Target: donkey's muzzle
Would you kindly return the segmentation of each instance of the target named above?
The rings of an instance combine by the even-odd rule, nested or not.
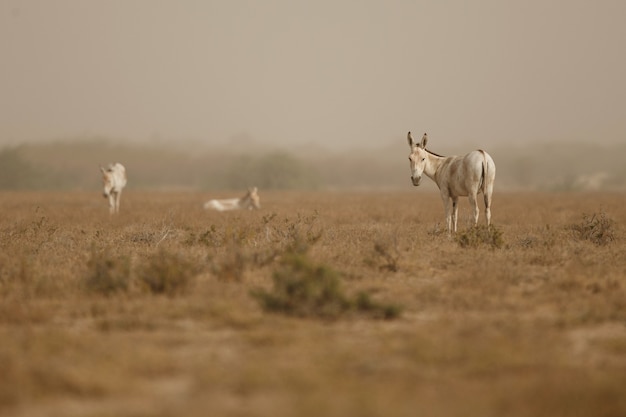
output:
[[[411,177],[411,180],[414,186],[419,186],[421,182],[421,176],[419,177]]]

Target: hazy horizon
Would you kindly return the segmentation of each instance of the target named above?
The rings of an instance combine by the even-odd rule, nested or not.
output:
[[[626,2],[602,0],[596,2],[559,0],[519,2],[481,1],[414,2],[406,1],[179,1],[175,2],[127,1],[92,2],[63,0],[53,2],[4,0],[0,5],[0,55],[2,59],[0,86],[0,146],[58,138],[107,137],[136,141],[193,141],[215,146],[241,136],[279,146],[317,144],[334,150],[358,144],[370,148],[403,138],[407,130],[429,133],[435,149],[438,139],[447,144],[509,144],[541,140],[622,144],[626,139],[626,86],[623,80],[626,69],[623,43],[626,38]]]

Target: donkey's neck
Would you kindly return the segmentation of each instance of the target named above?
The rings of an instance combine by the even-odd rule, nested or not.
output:
[[[446,158],[445,157],[428,152],[426,160],[426,164],[424,170],[424,174],[434,181],[434,182],[438,184],[437,179],[437,172],[444,162]]]

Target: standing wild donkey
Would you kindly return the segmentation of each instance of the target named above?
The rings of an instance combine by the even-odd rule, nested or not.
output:
[[[119,213],[119,209],[121,194],[123,189],[126,185],[127,179],[125,167],[119,163],[111,164],[106,168],[100,167],[103,177],[104,189],[103,194],[105,198],[108,198],[110,215],[111,214]]]
[[[226,211],[242,209],[247,209],[251,210],[260,208],[260,199],[257,187],[248,188],[247,194],[241,198],[225,199],[218,200],[214,199],[208,201],[204,204],[204,208],[220,211]]]
[[[434,181],[438,187],[444,204],[448,234],[452,230],[457,231],[458,198],[468,196],[473,209],[474,225],[478,224],[479,210],[477,200],[477,194],[481,192],[484,194],[486,224],[489,225],[491,220],[491,202],[496,170],[495,163],[489,154],[482,150],[473,151],[463,156],[452,156],[446,157],[435,154],[426,149],[428,138],[426,132],[420,143],[415,143],[409,131],[407,139],[412,151],[409,156],[411,172],[411,179],[414,186],[419,186],[423,173]]]

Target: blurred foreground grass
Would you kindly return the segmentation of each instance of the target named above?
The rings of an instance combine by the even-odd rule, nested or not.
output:
[[[622,194],[496,194],[493,210],[498,245],[494,245],[493,232],[485,239],[470,230],[467,201],[461,202],[459,229],[473,243],[468,246],[440,232],[443,210],[437,194],[411,192],[379,193],[281,192],[262,193],[263,211],[218,213],[201,211],[204,194],[127,192],[120,216],[111,218],[97,193],[1,193],[0,203],[0,415],[23,416],[249,415],[406,416],[536,416],[575,415],[614,416],[626,414],[626,255],[623,230],[626,218]],[[403,312],[393,320],[379,320],[362,314],[341,314],[330,320],[266,312],[252,292],[273,294],[276,274],[296,275],[287,254],[294,251],[306,254],[303,267],[309,277],[319,266],[333,271],[331,280],[342,289],[337,298],[356,300],[362,293],[377,303],[401,306]],[[601,244],[577,231],[598,227],[613,239]],[[583,213],[601,213],[602,225],[596,226]]]

